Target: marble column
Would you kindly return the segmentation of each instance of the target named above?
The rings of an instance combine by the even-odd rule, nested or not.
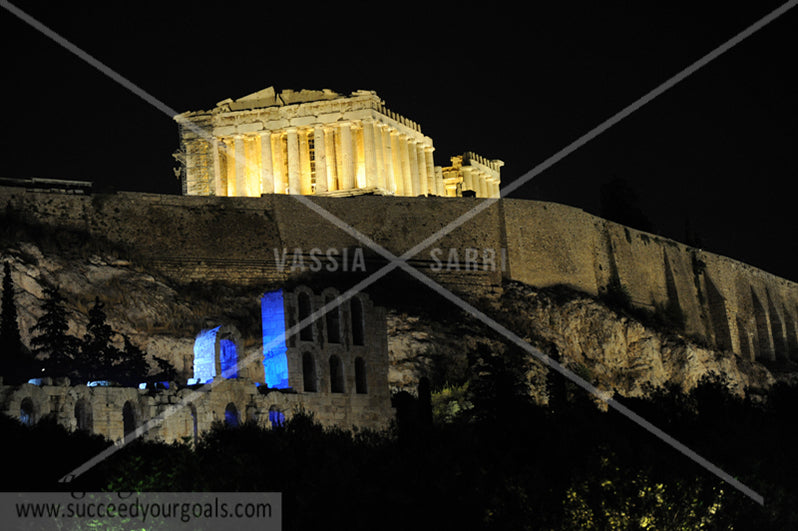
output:
[[[211,183],[212,195],[219,196],[225,195],[226,190],[222,190],[222,176],[221,172],[223,167],[221,159],[222,156],[220,152],[221,147],[220,142],[217,138],[214,138],[212,143],[213,157],[213,182]]]
[[[375,123],[374,126],[375,151],[376,169],[376,186],[382,190],[387,190],[387,186],[385,162],[384,124],[379,123]]]
[[[474,178],[472,168],[467,166],[462,166],[461,171],[463,176],[462,191],[470,190],[476,192],[474,185]]]
[[[271,134],[269,131],[260,133],[261,155],[261,194],[271,194],[275,193],[272,154]]]
[[[404,195],[404,178],[402,168],[401,144],[399,132],[390,129],[390,141],[391,163],[393,182],[393,188],[395,195],[399,196]]]
[[[282,194],[286,194],[286,162],[285,160],[286,154],[284,150],[284,132],[279,132],[271,135],[272,147],[273,168],[275,193]]]
[[[427,167],[425,151],[425,145],[419,142],[416,145],[419,180],[419,186],[418,195],[429,196],[429,188],[427,172]]]
[[[433,154],[434,148],[430,146],[424,146],[424,159],[426,167],[427,183],[427,193],[431,195],[441,195],[438,190],[436,177],[434,167],[434,163]]]
[[[310,155],[308,133],[309,135],[309,130],[305,128],[298,130],[300,170],[300,193],[303,195],[312,195],[313,191],[311,171]]]
[[[229,197],[234,195],[235,183],[235,159],[234,142],[232,138],[226,138],[221,140],[221,149],[220,154],[222,155],[221,159],[222,171],[222,185],[223,195]]]
[[[335,141],[335,131],[333,127],[327,126],[322,126],[326,158],[327,178],[327,191],[333,191],[338,190],[340,177],[338,174],[338,168]]]
[[[401,159],[401,166],[403,186],[403,191],[402,195],[407,196],[413,196],[413,177],[411,169],[409,138],[405,135],[401,135],[400,141]]]
[[[261,193],[261,186],[262,171],[260,153],[260,138],[256,135],[248,135],[244,136],[245,152],[246,191],[245,195],[251,197],[259,197]]]
[[[316,180],[316,193],[322,193],[328,191],[327,162],[327,157],[324,127],[316,125],[313,133],[314,139],[315,172]]]
[[[478,175],[478,185],[479,189],[478,196],[484,198],[488,197],[487,186],[487,180],[486,182],[487,177],[484,173],[480,171],[477,175]]]
[[[354,163],[352,137],[351,126],[349,123],[341,123],[339,128],[341,143],[341,169],[342,173],[341,178],[341,189],[346,190],[350,190],[355,189],[354,172]]]
[[[244,151],[244,140],[241,135],[234,136],[235,180],[233,195],[238,196],[243,196],[247,195],[246,182],[246,159]]]
[[[408,157],[411,181],[412,189],[412,196],[417,196],[423,193],[422,191],[420,175],[420,166],[418,158],[418,142],[414,139],[408,137]]]
[[[362,123],[364,166],[366,181],[366,187],[371,188],[375,188],[378,182],[377,173],[377,158],[376,153],[374,131],[375,127],[373,121],[367,120]]]
[[[296,127],[291,127],[286,130],[287,146],[288,178],[288,194],[301,194],[301,178],[300,171],[299,148],[298,135]]]

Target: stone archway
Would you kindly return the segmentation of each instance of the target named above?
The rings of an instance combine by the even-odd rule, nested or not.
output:
[[[93,432],[93,413],[91,405],[86,399],[80,399],[75,403],[74,414],[76,422],[76,429],[79,431]]]
[[[132,433],[136,430],[138,422],[137,416],[133,405],[130,401],[126,401],[123,406],[122,414],[123,418],[123,432],[125,437]]]
[[[240,426],[240,420],[238,410],[234,403],[230,402],[226,406],[224,414],[224,423],[226,427],[236,428]]]
[[[29,397],[26,397],[21,400],[20,405],[19,419],[22,424],[26,426],[32,426],[35,422],[35,412],[33,400]]]

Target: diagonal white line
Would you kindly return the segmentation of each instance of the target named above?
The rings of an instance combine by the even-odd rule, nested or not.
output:
[[[790,0],[748,27],[641,97],[586,133],[558,152],[548,158],[524,175],[501,189],[502,197],[505,197],[551,166],[555,164],[665,92],[737,45],[796,6],[798,0]]]
[[[0,7],[4,8],[38,31],[81,59],[141,98],[154,107],[171,116],[175,116],[179,113],[162,102],[88,53],[81,49],[22,10],[5,0],[0,0]]]
[[[544,171],[583,146],[645,105],[685,79],[796,6],[798,0],[790,0],[716,48],[615,114],[539,164],[522,176],[500,189],[501,197],[506,197]],[[487,204],[480,204],[470,211],[463,214],[403,254],[402,258],[411,258],[474,217],[490,206],[489,199]]]
[[[613,400],[608,400],[590,384],[524,342],[505,328],[437,283],[351,227],[324,209],[303,196],[295,195],[295,198],[307,206],[313,205],[313,210],[329,220],[334,220],[337,226],[382,255],[390,259],[391,263],[360,283],[364,283],[383,270],[383,275],[398,265],[432,288],[462,308],[472,312],[475,316],[513,341],[517,339],[526,345],[526,350],[579,385],[607,402],[623,414],[735,487],[759,503],[765,503],[762,497],[717,467],[631,411]],[[759,21],[752,26],[643,97],[538,166],[538,173],[524,175],[523,181],[505,188],[505,195],[633,112],[701,67],[794,7],[798,0],[792,0]],[[144,99],[151,98],[156,102],[155,106],[173,117],[176,112],[84,52],[7,2],[1,1],[1,5],[46,35],[122,84]],[[449,232],[491,205],[494,201],[483,201],[477,206],[422,242],[436,241]],[[419,243],[401,256],[411,256],[424,248]],[[136,432],[137,436],[144,432],[143,428]]]
[[[399,266],[417,279],[466,312],[472,315],[480,321],[549,367],[557,371],[570,380],[606,403],[624,416],[631,420],[695,462],[745,494],[761,505],[764,505],[764,497],[706,459],[696,452],[614,399],[610,398],[594,386],[525,341],[513,332],[436,282],[412,266],[402,261]]]

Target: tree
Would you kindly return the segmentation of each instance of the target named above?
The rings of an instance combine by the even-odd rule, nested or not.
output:
[[[113,379],[125,385],[135,385],[144,381],[147,377],[149,369],[145,352],[131,342],[127,336],[124,336],[124,348],[121,354],[121,358],[118,364],[114,369]]]
[[[64,306],[64,300],[57,287],[51,286],[45,286],[44,293],[43,313],[31,330],[32,334],[31,343],[35,356],[44,358],[44,375],[52,377],[65,376],[73,371],[76,356],[79,350],[79,341],[74,337],[67,334],[68,328],[67,315]]]
[[[14,298],[14,287],[9,262],[5,262],[4,269],[2,300],[0,304],[0,360],[0,374],[4,377],[6,382],[13,384],[24,382],[32,376],[35,370],[33,361],[27,350],[22,343],[18,324],[16,304]]]
[[[113,329],[106,323],[106,315],[103,309],[104,305],[97,296],[93,307],[89,310],[89,319],[86,332],[75,365],[77,379],[83,381],[106,380],[113,380],[117,376],[118,366],[122,360],[122,353],[112,343]]]
[[[177,372],[174,366],[169,361],[154,355],[153,358],[159,371],[149,380],[159,382],[176,380],[177,376]]]
[[[474,405],[473,414],[504,424],[511,424],[519,413],[530,404],[529,385],[526,375],[530,367],[530,362],[524,351],[511,345],[497,351],[494,346],[484,342],[479,342],[475,350],[469,353],[470,372],[469,387],[470,400]]]

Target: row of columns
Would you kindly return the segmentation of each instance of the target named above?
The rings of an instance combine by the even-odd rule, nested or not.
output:
[[[372,120],[353,122],[339,122],[308,127],[291,127],[278,131],[266,131],[248,135],[239,135],[215,139],[213,167],[215,195],[238,196],[258,196],[264,193],[312,194],[348,190],[376,188],[399,196],[444,195],[443,183],[436,179],[433,158],[433,147],[422,140],[401,132],[385,124]]]
[[[500,186],[499,180],[483,171],[471,166],[463,166],[461,170],[463,178],[462,190],[471,190],[475,192],[477,197],[486,198],[500,198],[500,192],[499,190]]]

